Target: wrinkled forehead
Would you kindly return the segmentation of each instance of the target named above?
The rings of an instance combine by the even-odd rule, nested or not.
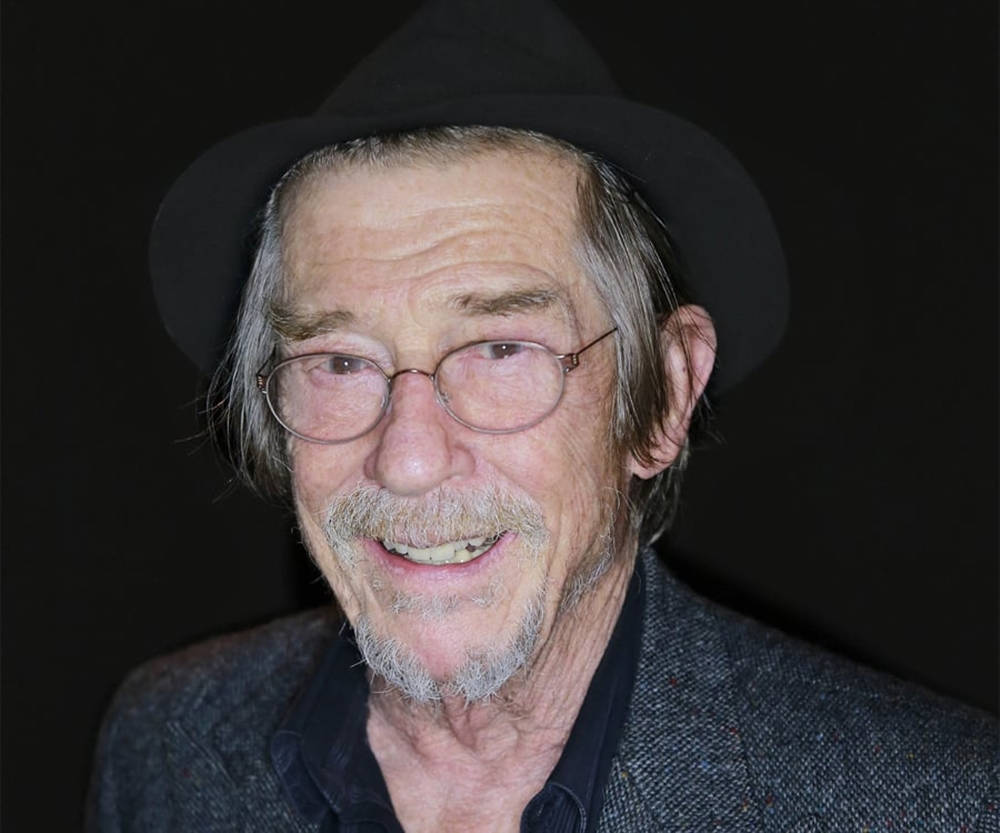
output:
[[[323,156],[293,177],[284,190],[280,204],[285,233],[319,217],[345,225],[365,223],[373,226],[398,224],[437,204],[451,202],[457,208],[471,209],[492,204],[535,204],[552,218],[566,221],[570,230],[575,228],[581,165],[570,153],[555,146],[497,148],[475,144],[435,150],[393,152],[373,158],[343,152]]]
[[[444,157],[413,157],[377,162],[339,158],[301,178],[286,196],[283,205],[283,256],[288,290],[299,292],[337,273],[369,275],[377,286],[379,274],[391,272],[394,279],[439,273],[474,278],[478,269],[485,273],[509,271],[512,277],[531,284],[533,275],[543,284],[547,278],[564,284],[569,296],[593,295],[592,283],[584,279],[577,252],[579,164],[567,155],[547,150],[483,149]]]
[[[324,148],[307,155],[287,172],[279,189],[283,192],[282,203],[287,217],[302,196],[308,200],[314,190],[328,184],[330,177],[339,174],[375,175],[401,169],[443,170],[456,166],[475,167],[477,162],[495,162],[501,167],[545,170],[554,167],[576,180],[588,164],[589,156],[571,144],[542,134],[495,128],[450,128],[423,134],[418,132],[385,139],[374,137]]]

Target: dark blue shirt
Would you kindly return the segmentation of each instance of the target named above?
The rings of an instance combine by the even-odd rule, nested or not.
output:
[[[402,833],[381,772],[366,739],[368,687],[366,672],[350,631],[345,626],[273,738],[271,746],[272,763],[292,803],[305,820],[319,824],[322,833]],[[521,816],[521,833],[594,833],[611,762],[620,739],[637,666],[642,618],[642,568],[639,560],[611,638],[593,678],[561,756],[542,790],[528,803]]]

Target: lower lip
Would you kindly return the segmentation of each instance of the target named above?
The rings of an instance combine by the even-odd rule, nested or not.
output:
[[[478,557],[462,563],[434,565],[417,563],[397,554],[390,552],[378,540],[366,539],[362,543],[374,561],[393,574],[403,577],[410,577],[423,581],[434,581],[445,582],[475,576],[488,569],[496,561],[501,558],[508,547],[516,537],[515,533],[505,532],[488,550]]]

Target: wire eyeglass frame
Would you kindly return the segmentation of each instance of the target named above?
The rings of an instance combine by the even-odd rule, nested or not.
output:
[[[617,331],[614,326],[574,352],[557,354],[547,347],[536,342],[513,339],[490,339],[463,344],[447,352],[438,360],[433,371],[428,372],[418,368],[404,368],[389,374],[374,361],[352,354],[340,352],[323,352],[303,354],[287,358],[278,362],[269,370],[265,370],[266,364],[256,375],[256,386],[265,399],[272,415],[285,430],[297,437],[308,442],[325,445],[339,445],[358,439],[373,430],[382,421],[391,403],[393,384],[397,378],[405,374],[415,374],[427,377],[434,387],[436,401],[449,416],[461,425],[480,433],[498,435],[517,433],[535,426],[554,412],[561,401],[565,391],[565,377],[579,366],[580,356],[589,349]],[[559,393],[548,410],[524,424],[509,428],[497,429],[483,428],[473,424],[457,415],[450,406],[448,394],[439,388],[438,373],[443,363],[455,354],[489,344],[522,345],[545,352],[559,363],[561,370],[561,381]],[[269,387],[275,376],[283,367],[310,359],[317,359],[328,356],[357,359],[371,366],[380,372],[386,383],[382,404],[376,417],[363,430],[348,437],[335,439],[321,439],[301,433],[287,424],[280,414],[278,405],[271,397]]]

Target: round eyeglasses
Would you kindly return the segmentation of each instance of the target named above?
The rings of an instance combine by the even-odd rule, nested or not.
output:
[[[321,353],[296,356],[279,362],[268,373],[257,374],[257,385],[277,421],[290,433],[309,442],[328,444],[346,443],[367,433],[377,425],[389,407],[393,384],[403,374],[425,375],[433,384],[437,401],[449,415],[464,426],[483,433],[506,434],[531,428],[553,412],[563,397],[566,375],[578,366],[581,354],[616,331],[614,327],[573,353],[556,354],[539,343],[511,340],[487,341],[466,344],[444,355],[431,373],[415,368],[402,369],[390,375],[370,359],[343,353]]]

